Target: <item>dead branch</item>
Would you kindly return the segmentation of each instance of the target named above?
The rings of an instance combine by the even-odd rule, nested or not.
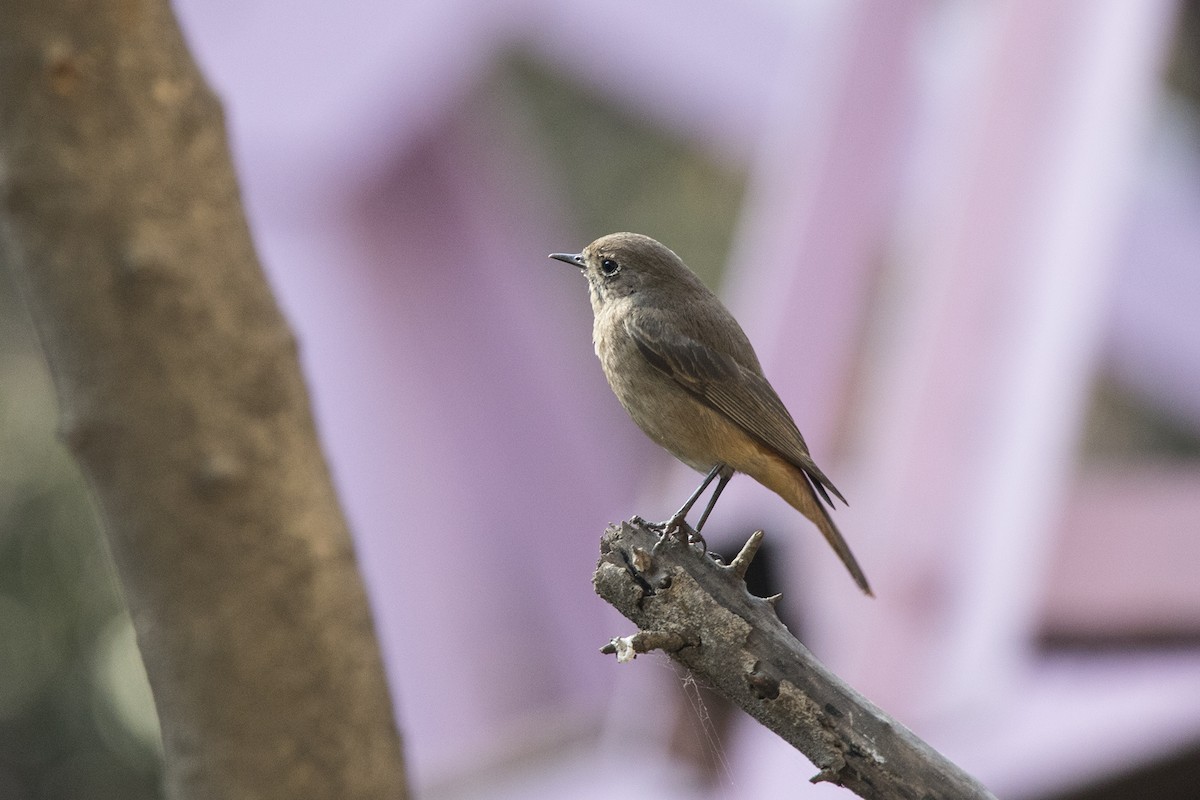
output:
[[[605,531],[594,581],[596,592],[639,627],[639,633],[613,640],[602,649],[627,661],[639,653],[660,648],[803,753],[820,769],[813,782],[830,781],[872,800],[996,800],[983,786],[852,689],[822,665],[781,623],[774,609],[776,598],[762,599],[748,594],[743,578],[762,538],[756,532],[733,562],[724,566],[673,537],[661,540],[658,532],[637,518]]]

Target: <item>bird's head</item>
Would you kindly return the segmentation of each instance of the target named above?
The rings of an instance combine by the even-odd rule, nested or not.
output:
[[[594,241],[577,254],[553,253],[550,257],[578,267],[588,280],[594,308],[598,309],[609,301],[642,293],[661,291],[679,293],[695,286],[702,286],[694,274],[673,251],[650,237],[634,233],[622,232],[607,235]]]

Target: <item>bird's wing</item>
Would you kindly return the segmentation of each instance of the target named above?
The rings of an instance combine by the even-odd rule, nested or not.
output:
[[[845,499],[813,461],[802,436],[779,397],[765,378],[741,365],[731,357],[673,330],[651,312],[626,316],[626,330],[647,362],[712,409],[722,414],[752,437],[802,470],[825,501],[832,505],[828,492],[832,493],[845,503]]]

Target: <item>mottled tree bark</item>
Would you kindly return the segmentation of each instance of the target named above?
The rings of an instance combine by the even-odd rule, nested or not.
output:
[[[63,438],[81,466],[93,493],[129,604],[163,728],[168,796],[175,798],[386,798],[406,795],[402,756],[370,615],[347,531],[317,441],[294,341],[267,287],[243,216],[219,106],[189,56],[169,6],[161,0],[8,0],[0,14],[0,233],[35,320],[57,388]]]
[[[762,539],[759,531],[730,565],[721,565],[673,537],[660,541],[658,532],[637,518],[605,531],[594,581],[597,592],[641,629],[637,634],[614,639],[603,649],[623,660],[661,648],[719,692],[804,753],[820,770],[812,781],[834,782],[869,800],[996,800],[986,788],[840,680],[791,635],[775,614],[774,600],[751,597],[744,583],[745,572]]]

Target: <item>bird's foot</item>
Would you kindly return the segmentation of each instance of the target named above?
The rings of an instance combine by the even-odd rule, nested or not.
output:
[[[699,532],[691,527],[686,521],[683,514],[677,514],[667,521],[659,523],[647,523],[647,527],[660,531],[659,540],[655,546],[661,546],[667,539],[672,537],[691,545],[699,544],[702,554],[707,552],[706,542]]]

